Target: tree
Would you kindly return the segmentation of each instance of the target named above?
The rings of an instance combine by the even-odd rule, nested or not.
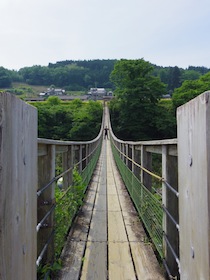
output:
[[[172,90],[172,91],[176,88],[180,87],[181,83],[181,73],[180,69],[176,66],[175,67],[171,67],[169,71],[169,77],[168,86],[168,90]]]
[[[200,77],[199,79],[191,81],[192,80],[189,81],[187,80],[183,82],[182,86],[176,89],[173,94],[172,99],[174,109],[175,111],[177,107],[182,105],[205,91],[210,90],[210,72],[208,72],[208,73]]]
[[[79,141],[80,140],[91,140],[95,138],[98,134],[100,130],[101,124],[102,110],[102,106],[100,102],[88,101],[90,102],[88,102],[84,104],[83,102],[81,107],[79,103],[77,103],[79,106],[79,110],[77,109],[74,114],[73,119],[73,125],[71,130],[70,130],[68,135],[71,140]]]
[[[194,80],[199,79],[199,78],[201,74],[198,72],[194,70],[186,70],[184,71],[183,72],[181,78],[182,81],[190,80]]]
[[[0,88],[3,88],[10,87],[12,81],[9,70],[6,69],[2,67],[0,67]]]
[[[150,63],[143,60],[144,59],[134,60],[129,60],[121,59],[123,60],[117,61],[111,74],[111,80],[116,87],[115,93],[115,98],[111,103],[111,108],[112,120],[114,124],[114,129],[119,138],[126,140],[140,140],[152,138],[158,138],[157,131],[155,126],[158,113],[158,101],[165,92],[164,84],[161,82],[159,78],[152,75],[153,67]]]
[[[53,96],[48,98],[48,100],[44,102],[37,102],[32,104],[38,109],[38,136],[42,138],[46,138],[60,140],[66,140],[85,141],[90,140],[97,136],[100,130],[102,114],[103,110],[101,102],[82,102],[80,99],[69,102],[63,102],[57,97]]]

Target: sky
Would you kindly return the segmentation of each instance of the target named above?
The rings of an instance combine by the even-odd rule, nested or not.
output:
[[[210,0],[204,0],[0,0],[0,65],[8,69],[18,70],[23,67],[37,65],[46,66],[50,63],[66,60],[120,59],[143,59],[159,66],[175,66],[186,68],[191,65],[210,67]]]

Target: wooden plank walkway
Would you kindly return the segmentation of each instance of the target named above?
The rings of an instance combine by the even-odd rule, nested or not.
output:
[[[64,266],[57,279],[68,280],[86,279],[89,280],[126,280],[130,279],[153,280],[160,280],[165,279],[155,256],[152,250],[151,244],[146,243],[146,236],[135,209],[132,203],[116,167],[112,154],[109,140],[104,140],[103,143],[101,155],[90,186],[87,192],[84,204],[73,226],[68,238],[67,244],[62,257]]]

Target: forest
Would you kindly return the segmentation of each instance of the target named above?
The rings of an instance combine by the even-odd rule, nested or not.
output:
[[[180,81],[179,87],[174,87],[172,91],[171,98],[163,98],[164,94],[166,94],[168,90],[168,85],[162,82],[162,81],[158,75],[154,76],[155,67],[148,62],[142,59],[140,60],[123,60],[116,62],[110,77],[115,86],[115,97],[110,103],[111,119],[115,133],[120,139],[127,140],[137,140],[164,139],[177,137],[176,132],[176,110],[178,106],[180,106],[205,91],[210,90],[210,71],[203,75],[200,73],[199,78],[192,80],[187,79],[182,82]],[[178,69],[174,68],[176,73]],[[191,71],[196,71],[192,69]]]
[[[91,140],[95,138],[98,134],[100,130],[103,110],[102,103],[93,101],[83,102],[79,99],[76,99],[70,102],[62,102],[58,97],[54,96],[50,96],[47,101],[41,102],[33,102],[32,105],[36,107],[38,111],[38,137],[59,140],[70,140],[74,141]]]
[[[210,69],[205,67],[189,66],[186,70],[178,67],[164,67],[155,65],[143,59],[132,60],[122,59],[120,60],[103,60],[81,61],[66,60],[45,66],[35,66],[22,68],[18,71],[10,70],[0,67],[0,89],[6,92],[8,88],[13,88],[14,83],[21,82],[27,85],[37,85],[48,86],[52,85],[68,90],[87,92],[90,87],[104,87],[105,89],[114,91],[114,97],[109,105],[110,109],[114,132],[120,138],[124,140],[136,140],[163,139],[176,137],[176,108],[203,92],[210,89]],[[78,99],[72,102],[62,102],[58,97],[52,96],[47,101],[32,103],[38,108],[39,128],[39,137],[65,140],[92,140],[99,132],[102,114],[102,103],[92,101],[84,103]]]
[[[17,71],[13,70],[10,70],[0,67],[0,89],[5,88],[10,88],[14,82],[24,83],[29,85],[42,85],[47,87],[51,85],[64,89],[67,91],[88,91],[89,88],[94,87],[100,87],[113,90],[115,89],[115,84],[110,79],[110,75],[114,68],[114,66],[117,60],[87,60],[81,61],[67,60],[54,63],[50,63],[46,66],[35,65],[30,67],[23,67]],[[190,66],[186,69],[180,68],[178,66],[172,67],[164,67],[151,64],[153,68],[151,75],[158,77],[166,86],[166,93],[172,94],[175,88],[180,87],[183,82],[187,80],[195,80],[210,71],[210,69],[203,67]]]

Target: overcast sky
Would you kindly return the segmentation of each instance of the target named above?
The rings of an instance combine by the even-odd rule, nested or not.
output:
[[[123,58],[132,59],[143,58],[152,63],[162,66],[177,66],[186,68],[190,65],[210,67],[210,0],[204,0],[0,0],[0,65],[8,69],[19,69],[26,66],[43,65],[47,66],[49,62],[53,63],[64,60],[117,59]]]

